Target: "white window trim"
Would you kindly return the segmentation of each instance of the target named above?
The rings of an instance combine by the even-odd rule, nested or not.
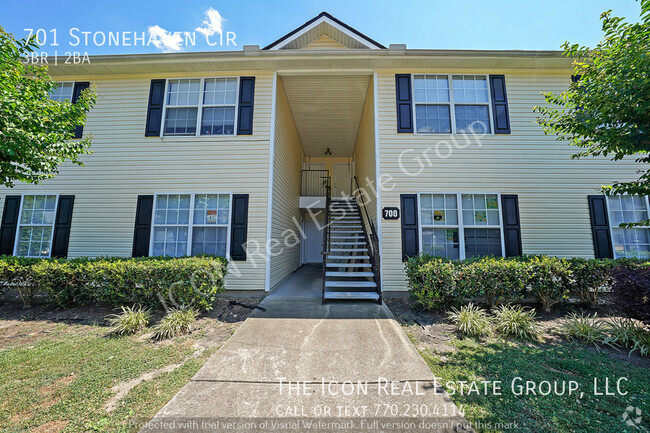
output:
[[[413,135],[439,135],[460,134],[456,132],[455,105],[488,105],[488,110],[489,120],[488,120],[490,131],[487,135],[495,135],[492,107],[492,96],[489,75],[483,74],[475,74],[459,73],[455,74],[433,73],[411,73],[411,97],[412,103]],[[417,132],[417,128],[416,105],[449,105],[450,109],[451,132]],[[486,78],[488,97],[488,102],[464,103],[455,103],[453,92],[453,75],[458,75],[462,76],[469,75]],[[449,84],[449,102],[424,103],[417,103],[415,100],[415,75],[432,76],[446,76]]]
[[[499,229],[501,242],[501,257],[505,257],[505,248],[501,197],[501,193],[489,192],[463,192],[459,193],[441,192],[428,192],[417,192],[418,200],[418,221],[419,253],[423,254],[423,238],[422,234],[423,228],[458,228],[459,242],[459,260],[464,260],[466,257],[465,251],[464,228],[470,228]],[[434,225],[423,227],[421,216],[421,211],[422,195],[429,195],[436,194],[456,195],[457,201],[458,225]],[[475,195],[479,194],[490,195],[497,195],[499,221],[499,225],[464,225],[462,203],[462,195],[469,195],[467,194]]]
[[[607,217],[608,221],[610,238],[611,242],[612,252],[614,259],[620,258],[624,258],[626,256],[618,256],[616,252],[616,245],[614,242],[614,236],[613,229],[625,229],[618,226],[612,226],[612,219],[610,213],[610,196],[604,195],[606,201],[607,211]],[[646,207],[647,214],[650,218],[650,204],[649,197],[645,196],[647,197],[643,197]],[[638,227],[642,229],[650,230],[650,228],[644,227]]]
[[[202,227],[227,227],[226,251],[225,256],[228,261],[231,261],[230,252],[231,231],[233,204],[233,193],[227,192],[198,192],[194,193],[184,192],[162,192],[158,193],[153,193],[154,197],[152,212],[149,252],[149,256],[153,256],[154,228],[158,226],[163,227],[174,227],[185,226],[182,224],[155,224],[155,214],[158,197],[160,195],[190,195],[190,203],[188,229],[188,239],[186,252],[186,256],[191,256],[192,238],[193,226]],[[226,225],[220,224],[193,224],[195,196],[204,194],[211,195],[229,195],[229,206],[228,221]]]
[[[52,229],[52,233],[50,243],[49,253],[47,257],[50,258],[52,253],[53,241],[58,209],[59,199],[60,193],[42,193],[28,193],[20,194],[20,205],[16,229],[16,233],[14,241],[14,246],[13,255],[18,257],[20,229],[22,227],[39,227],[48,226],[45,224],[22,224],[21,221],[23,209],[24,196],[43,196],[52,195],[56,196],[53,221],[51,225]],[[42,258],[42,256],[19,256],[20,257]]]
[[[164,97],[163,104],[163,108],[160,132],[160,138],[169,137],[190,137],[194,136],[198,137],[202,136],[207,137],[232,137],[237,136],[238,117],[240,93],[240,76],[217,76],[215,77],[186,77],[165,79]],[[200,135],[200,128],[202,120],[204,89],[204,84],[206,79],[226,79],[228,78],[235,78],[237,81],[237,88],[236,95],[233,134],[221,134],[217,135],[213,134]],[[169,108],[197,108],[197,122],[195,134],[165,134],[166,111],[168,106],[167,101],[167,96],[169,80],[176,80],[179,79],[200,79],[200,83],[199,100],[197,105],[173,105]],[[204,107],[231,107],[231,104],[208,104]]]
[[[68,99],[71,103],[74,96],[75,81],[60,81],[62,82],[57,82],[56,81],[57,85],[68,84],[72,84],[71,91]],[[26,194],[29,195],[31,194]]]

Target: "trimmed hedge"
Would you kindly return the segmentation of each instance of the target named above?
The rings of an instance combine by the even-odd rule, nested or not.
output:
[[[26,305],[30,305],[36,293],[43,293],[50,304],[62,307],[80,306],[92,303],[105,303],[117,306],[134,303],[153,308],[159,308],[163,306],[174,307],[182,305],[190,306],[205,311],[211,309],[217,293],[223,291],[225,276],[227,272],[227,261],[224,257],[202,256],[178,258],[154,257],[146,258],[40,259],[5,256],[0,256],[0,280],[3,284],[3,290],[16,287]]]
[[[519,301],[534,298],[546,311],[550,311],[553,306],[571,297],[579,298],[583,303],[593,306],[596,302],[599,294],[621,286],[618,276],[623,268],[627,279],[630,273],[642,273],[649,276],[650,263],[643,260],[626,259],[610,260],[584,259],[577,258],[569,259],[546,256],[525,256],[508,258],[494,257],[484,257],[459,261],[424,255],[408,259],[406,266],[406,273],[412,301],[415,306],[423,309],[440,311],[473,300],[483,300],[490,308],[495,305]]]

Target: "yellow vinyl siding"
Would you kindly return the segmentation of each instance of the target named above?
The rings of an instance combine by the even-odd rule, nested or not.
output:
[[[273,193],[271,238],[280,241],[272,248],[270,286],[274,288],[299,267],[301,262],[300,258],[301,246],[299,241],[296,245],[289,246],[285,245],[285,238],[291,244],[295,243],[295,238],[287,236],[287,230],[293,231],[300,239],[300,232],[301,216],[299,206],[302,157],[302,147],[281,79],[278,79],[277,86],[275,144]]]
[[[306,50],[331,49],[347,49],[347,47],[337,41],[326,35],[322,35],[302,48]]]
[[[375,190],[376,192],[375,138],[373,80],[371,77],[364,105],[354,151],[355,173],[361,189],[365,191],[363,195],[366,199],[366,208],[376,228],[377,223]],[[356,188],[355,184],[352,188]]]
[[[272,73],[245,71],[220,75],[235,76],[239,75],[256,76],[253,135],[229,137],[200,136],[196,137],[145,137],[144,133],[150,82],[149,78],[128,79],[78,78],[96,84],[99,97],[96,106],[90,111],[83,135],[93,134],[92,154],[83,158],[85,168],[66,163],[55,178],[38,185],[19,184],[11,190],[1,191],[2,196],[19,193],[40,194],[46,192],[75,195],[75,200],[68,253],[70,257],[89,256],[131,256],[137,198],[141,194],[169,193],[249,193],[248,241],[260,244],[260,254],[250,254],[246,262],[234,262],[242,275],[238,277],[233,265],[225,283],[228,289],[243,290],[263,290],[265,278],[264,247],[266,240],[266,232],[269,132],[271,113]],[[187,73],[188,78],[198,75]]]
[[[486,135],[480,142],[456,148],[451,140],[455,139],[462,144],[463,136],[444,134],[396,134],[395,73],[414,73],[407,70],[395,71],[382,71],[378,77],[381,174],[395,178],[381,194],[382,206],[399,206],[399,196],[403,193],[434,192],[488,192],[517,194],[519,198],[523,252],[527,254],[547,254],[565,256],[593,257],[593,247],[587,200],[587,194],[597,194],[601,185],[634,178],[638,165],[631,160],[612,162],[604,158],[570,159],[578,149],[545,134],[535,122],[536,114],[532,111],[534,106],[544,104],[543,91],[560,92],[568,87],[571,71],[562,74],[533,71],[488,71],[505,75],[511,127],[511,135]],[[406,290],[404,264],[401,260],[401,234],[399,221],[383,221],[382,229],[383,290]],[[401,163],[411,174],[420,171],[420,160],[424,166],[422,173],[413,177],[404,174],[400,168],[400,154],[407,149],[413,149]],[[453,151],[449,157],[437,158],[436,149],[446,156],[451,145]],[[482,73],[486,71],[465,71],[460,73]],[[432,168],[428,165],[427,156],[432,163]],[[424,73],[441,73],[437,70]]]

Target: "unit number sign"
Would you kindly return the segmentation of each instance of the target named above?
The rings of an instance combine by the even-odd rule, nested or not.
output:
[[[385,207],[383,208],[382,209],[382,218],[385,220],[398,220],[400,216],[400,213],[399,208],[395,207]]]

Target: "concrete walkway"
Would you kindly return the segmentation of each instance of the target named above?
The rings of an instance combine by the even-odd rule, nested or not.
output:
[[[318,299],[268,297],[259,305],[267,311],[256,310],[224,345],[195,376],[150,422],[142,432],[302,432],[306,431],[443,432],[471,431],[453,403],[434,382],[434,377],[387,307],[371,303],[335,303],[322,305]]]

